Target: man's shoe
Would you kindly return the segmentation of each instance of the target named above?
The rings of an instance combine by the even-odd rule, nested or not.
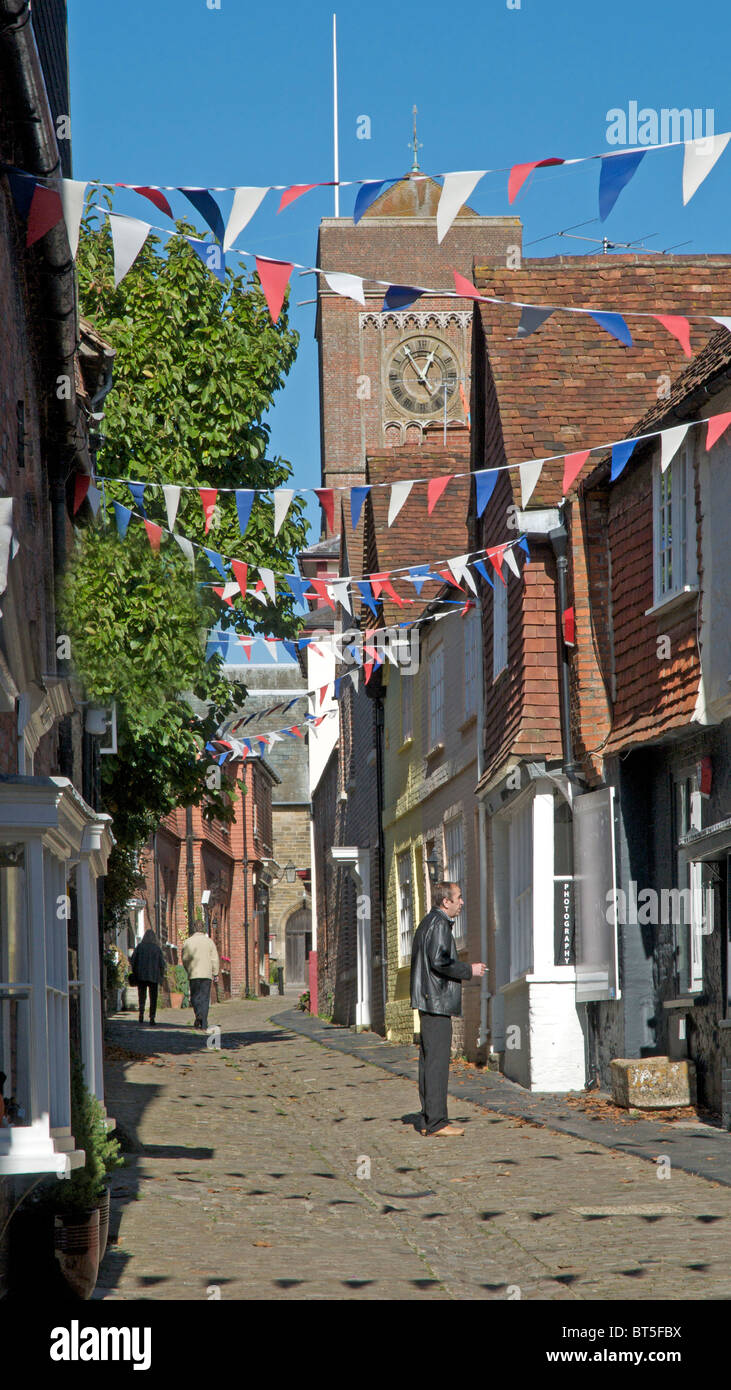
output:
[[[464,1129],[458,1126],[449,1123],[433,1133],[430,1137],[439,1137],[444,1136],[451,1137],[464,1136]]]

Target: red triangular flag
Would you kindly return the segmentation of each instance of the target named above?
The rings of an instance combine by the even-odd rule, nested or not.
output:
[[[399,607],[404,605],[404,600],[400,598],[393,588],[390,578],[390,572],[378,574],[373,574],[369,576],[372,587],[373,597],[377,600],[383,592],[395,602]]]
[[[590,454],[590,450],[582,451],[565,455],[564,460],[564,470],[562,487],[564,496],[566,496],[570,487],[580,472],[587,460]]]
[[[281,311],[289,278],[294,268],[293,264],[288,262],[273,260],[256,256],[255,262],[261,285],[273,322],[277,322]]]
[[[237,634],[244,648],[247,660],[250,660],[251,656],[251,650],[253,643],[253,638],[242,636],[241,634]]]
[[[428,484],[428,514],[431,514],[435,505],[445,490],[449,482],[454,475],[448,475],[431,479]]]
[[[301,728],[298,726],[291,726],[291,732],[295,734],[297,737],[304,738]]]
[[[26,238],[26,246],[30,246],[63,220],[63,208],[60,196],[57,191],[39,185],[35,188],[28,215]]]
[[[213,591],[221,600],[226,602],[229,606],[233,607],[232,601],[230,597],[226,596],[222,587],[213,586]]]
[[[314,489],[324,511],[330,532],[334,532],[334,491],[331,487],[330,488]]]
[[[458,588],[462,593],[467,592],[464,588],[458,584],[453,574],[449,570],[445,569],[443,570],[436,570],[435,573],[439,574],[446,582],[452,586]]]
[[[453,270],[456,293],[462,297],[472,299],[482,299],[483,297],[470,280]]]
[[[679,341],[686,356],[691,358],[692,354],[690,343],[690,327],[688,319],[682,316],[666,315],[655,315],[656,319]]]
[[[150,544],[153,551],[159,551],[162,532],[162,528],[158,525],[145,518],[144,522]]]
[[[150,200],[159,210],[172,219],[173,215],[169,202],[160,190],[147,186],[136,186],[123,183],[116,183],[118,187],[130,188],[134,191]]]
[[[731,412],[727,412],[711,417],[708,422],[708,428],[706,440],[706,451],[709,451],[725,431],[731,422]]]
[[[323,702],[328,689],[328,684],[326,684],[319,689],[319,700],[320,706]]]
[[[311,185],[293,185],[283,191],[277,213],[281,212],[285,208],[295,200],[318,185],[314,184]]]
[[[520,164],[513,166],[509,174],[508,187],[509,202],[512,203],[525,182],[532,172],[537,168],[563,164],[565,161],[561,158],[550,157],[546,159]]]
[[[487,551],[488,556],[504,585],[506,582],[502,570],[502,562],[504,553],[506,549],[506,543],[493,548]]]
[[[246,563],[232,558],[231,564],[235,579],[237,580],[243,598],[246,598],[248,566]]]
[[[87,494],[91,481],[90,476],[78,472],[75,477],[74,497],[72,513],[75,516],[82,504]]]
[[[374,664],[371,660],[363,663],[363,667],[364,679],[367,685],[373,670]]]
[[[217,488],[198,488],[203,508],[205,519],[205,534],[208,534],[212,519],[217,497]]]
[[[571,646],[575,645],[575,617],[574,606],[564,609],[563,616],[563,636],[565,644]]]
[[[312,578],[309,582],[322,602],[334,609],[335,606],[328,593],[326,584],[324,580]]]

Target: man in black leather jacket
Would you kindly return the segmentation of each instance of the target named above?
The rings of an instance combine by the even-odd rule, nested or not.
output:
[[[412,946],[411,975],[411,1006],[420,1012],[419,1090],[422,1115],[420,1131],[423,1135],[458,1136],[464,1133],[463,1129],[449,1123],[447,1116],[447,1094],[452,1031],[451,1017],[461,1013],[461,981],[486,973],[485,963],[466,964],[459,961],[454,941],[452,924],[463,906],[460,888],[457,883],[441,882],[435,884],[432,891],[433,907],[416,929]]]

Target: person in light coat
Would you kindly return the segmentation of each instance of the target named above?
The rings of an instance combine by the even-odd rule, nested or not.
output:
[[[207,1030],[211,987],[211,982],[217,980],[219,968],[219,958],[215,943],[207,934],[203,923],[197,923],[195,929],[184,943],[182,950],[182,963],[188,975],[190,984],[190,1001],[195,1013],[194,1027]]]

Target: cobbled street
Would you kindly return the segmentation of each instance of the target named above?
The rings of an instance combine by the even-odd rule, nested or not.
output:
[[[108,1113],[118,1120],[128,1158],[113,1180],[112,1238],[94,1297],[106,1300],[378,1299],[699,1300],[731,1298],[730,1258],[731,1187],[675,1168],[669,1180],[659,1181],[655,1164],[516,1117],[505,1117],[450,1095],[450,1116],[466,1125],[464,1139],[425,1139],[413,1128],[419,1101],[414,1084],[358,1057],[322,1045],[276,1020],[294,1001],[287,996],[214,1006],[208,1023],[221,1027],[220,1051],[190,1028],[190,1011],[163,1010],[154,1029],[119,1014],[110,1023],[106,1073]],[[705,1148],[726,1142],[715,1134]]]

